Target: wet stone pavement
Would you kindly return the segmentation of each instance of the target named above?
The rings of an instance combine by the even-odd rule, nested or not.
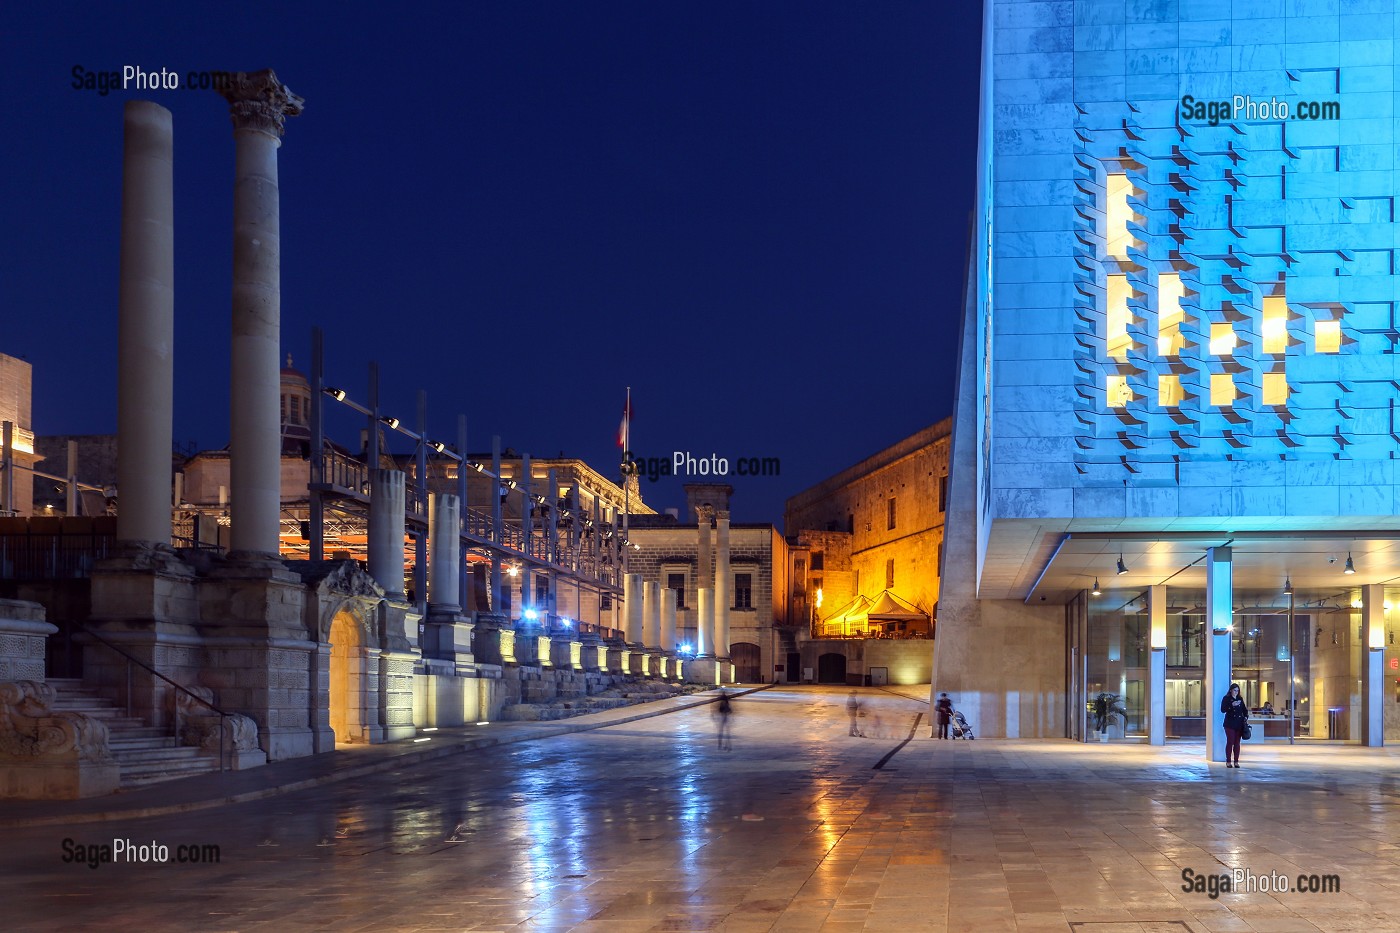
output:
[[[4,829],[0,873],[5,878],[0,930],[532,930],[627,931],[1010,930],[1106,933],[1189,931],[1400,930],[1400,783],[1395,752],[1347,747],[1249,747],[1241,771],[1203,763],[1201,745],[1111,747],[1058,741],[930,740],[925,693],[916,688],[864,689],[863,738],[848,736],[845,689],[773,688],[735,701],[733,750],[719,750],[711,707],[692,709],[588,732],[475,751],[253,802],[151,819]],[[1235,870],[1338,876],[1340,893],[1184,892],[1183,870],[1213,876]],[[170,863],[64,863],[64,839],[72,846],[157,843],[169,848]],[[175,864],[181,845],[219,846],[217,864]]]

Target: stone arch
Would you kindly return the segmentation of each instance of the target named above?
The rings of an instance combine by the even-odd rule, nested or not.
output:
[[[847,656],[843,653],[828,652],[820,655],[818,660],[817,683],[834,683],[845,684],[847,680]]]
[[[369,724],[374,721],[370,708],[375,702],[369,691],[369,654],[366,629],[362,617],[343,606],[330,620],[325,639],[330,646],[328,691],[327,696],[330,724],[338,744],[370,742]]]

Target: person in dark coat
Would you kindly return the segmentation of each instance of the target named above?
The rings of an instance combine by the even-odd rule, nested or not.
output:
[[[940,696],[935,705],[938,727],[938,739],[948,739],[949,726],[953,712],[953,706],[948,695],[945,691]]]
[[[1108,710],[1108,703],[1105,695],[1101,693],[1096,699],[1095,704],[1095,731],[1102,733],[1106,730]]]
[[[1227,740],[1225,754],[1227,767],[1240,768],[1239,759],[1242,733],[1246,727],[1248,716],[1248,709],[1242,698],[1239,684],[1233,683],[1221,701],[1220,710],[1224,715],[1224,728]]]

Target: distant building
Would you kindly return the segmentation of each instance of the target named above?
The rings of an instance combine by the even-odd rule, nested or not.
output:
[[[0,353],[0,423],[10,425],[10,442],[7,449],[0,435],[0,516],[26,516],[32,513],[33,491],[33,468],[36,460],[31,412],[32,386],[32,368],[29,362]]]
[[[787,500],[784,528],[790,547],[794,619],[803,623],[802,667],[812,669],[812,679],[827,682],[929,682],[933,652],[927,643],[870,649],[863,642],[929,639],[933,636],[939,592],[939,560],[947,502],[948,455],[951,418],[930,426]]]

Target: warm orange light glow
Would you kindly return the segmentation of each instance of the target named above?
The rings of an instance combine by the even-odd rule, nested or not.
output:
[[[822,606],[824,598],[822,587],[817,587],[816,592],[815,605],[818,610]]]
[[[1163,407],[1178,407],[1184,400],[1184,391],[1179,377],[1175,375],[1161,375],[1158,380],[1159,405]]]
[[[1128,229],[1128,223],[1133,216],[1127,200],[1133,189],[1126,174],[1110,174],[1106,177],[1107,200],[1106,209],[1106,251],[1108,256],[1119,259],[1128,259],[1127,249],[1133,242]]]
[[[1221,356],[1232,356],[1237,343],[1237,339],[1232,326],[1228,323],[1212,323],[1211,328],[1209,351],[1212,355]]]
[[[1282,296],[1268,296],[1263,299],[1262,335],[1262,351],[1267,354],[1276,354],[1285,353],[1287,348],[1287,325],[1288,315],[1286,298]]]
[[[1127,377],[1119,375],[1109,375],[1107,378],[1106,397],[1107,406],[1111,408],[1119,408],[1123,407],[1134,398],[1134,394],[1128,383]]]
[[[1119,360],[1126,360],[1131,343],[1128,333],[1128,327],[1132,316],[1128,306],[1128,299],[1131,294],[1131,288],[1125,275],[1108,275],[1107,280],[1107,325],[1106,340],[1108,357]]]
[[[1236,391],[1233,376],[1229,374],[1212,374],[1210,388],[1212,406],[1232,406],[1236,398]]]
[[[1179,329],[1186,318],[1181,303],[1185,290],[1178,273],[1165,273],[1158,276],[1158,354],[1163,357],[1177,357],[1184,345],[1184,340]]]
[[[1262,379],[1262,402],[1266,405],[1286,405],[1288,401],[1289,389],[1286,378],[1285,373],[1264,373]]]
[[[1315,325],[1315,353],[1338,353],[1340,349],[1341,337],[1341,328],[1340,321],[1318,321]]]

